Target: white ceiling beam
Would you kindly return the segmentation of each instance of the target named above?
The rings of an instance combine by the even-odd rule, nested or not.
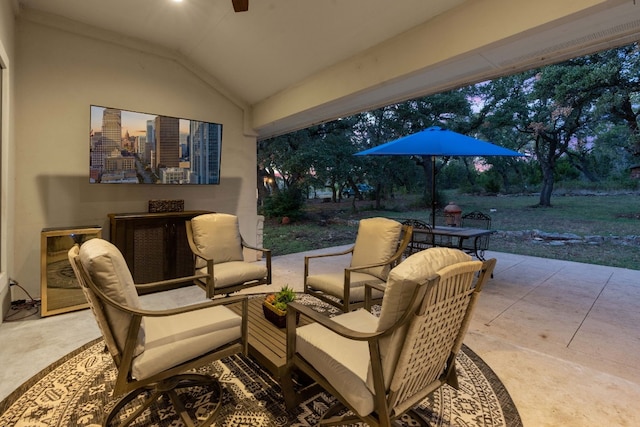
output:
[[[554,62],[633,40],[639,33],[640,8],[630,0],[539,0],[535,2],[506,0],[481,0],[468,2],[392,39],[290,86],[285,90],[253,105],[251,122],[261,138],[272,136],[357,112],[495,77]]]

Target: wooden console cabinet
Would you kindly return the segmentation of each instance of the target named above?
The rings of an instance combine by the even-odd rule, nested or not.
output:
[[[181,212],[145,213],[116,213],[108,214],[110,221],[110,241],[120,249],[132,273],[135,283],[140,284],[192,275],[193,271],[193,258],[186,236],[185,221],[202,214],[211,213],[208,211],[185,211]]]

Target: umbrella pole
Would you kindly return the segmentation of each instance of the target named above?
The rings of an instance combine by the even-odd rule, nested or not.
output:
[[[436,167],[435,156],[431,155],[432,163],[432,179],[431,184],[432,202],[431,200],[432,208],[432,212],[431,216],[432,222],[432,228],[435,227],[436,200],[436,195],[435,191],[436,187],[435,181],[436,183]]]

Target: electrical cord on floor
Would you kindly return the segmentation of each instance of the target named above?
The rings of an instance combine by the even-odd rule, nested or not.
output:
[[[12,282],[10,286],[16,286],[22,290],[27,295],[28,299],[16,300],[11,302],[10,313],[5,317],[4,321],[16,321],[24,319],[34,315],[38,314],[41,302],[39,299],[34,299],[26,290],[16,282]]]

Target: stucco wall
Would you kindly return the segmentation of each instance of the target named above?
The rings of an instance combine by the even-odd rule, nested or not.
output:
[[[0,2],[0,65],[2,69],[2,86],[0,114],[2,115],[2,124],[0,128],[0,159],[1,163],[0,170],[0,300],[0,323],[9,311],[11,297],[8,282],[10,267],[13,261],[13,253],[8,242],[13,241],[13,211],[12,206],[14,205],[13,176],[14,162],[12,113],[14,62],[14,15],[11,2]]]
[[[18,195],[15,206],[15,260],[12,276],[34,296],[40,295],[39,285],[40,233],[42,228],[98,224],[104,227],[104,236],[108,237],[107,213],[115,212],[146,212],[148,199],[185,199],[185,210],[204,209],[240,215],[242,232],[248,241],[255,243],[256,231],[256,160],[255,137],[243,135],[243,111],[182,63],[171,58],[124,46],[121,40],[107,40],[22,20],[17,23],[16,41],[17,65],[20,71],[16,78],[16,191]],[[223,123],[221,184],[217,186],[99,185],[89,183],[89,112],[92,104],[197,120]]]

